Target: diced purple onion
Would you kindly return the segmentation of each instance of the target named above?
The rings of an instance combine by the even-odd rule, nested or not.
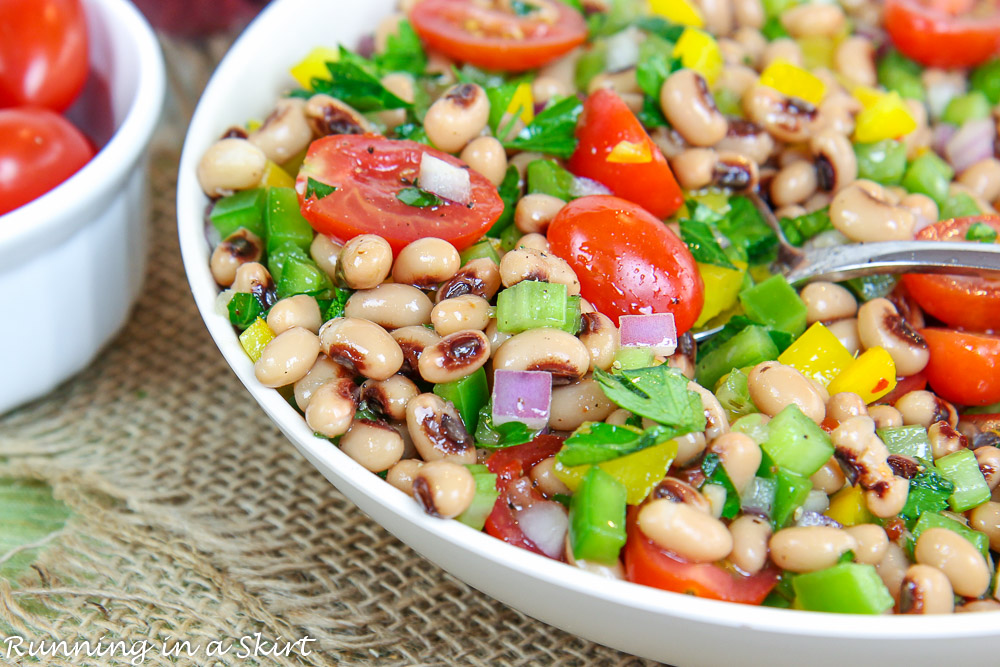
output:
[[[593,195],[608,195],[612,194],[611,190],[597,181],[584,177],[575,177],[570,187],[570,194],[575,197],[581,197]]]
[[[776,480],[754,477],[745,488],[741,497],[741,507],[744,512],[763,516],[770,517],[773,510],[773,504],[776,492]]]
[[[657,313],[646,315],[623,315],[619,318],[620,338],[621,347],[647,347],[652,348],[655,354],[667,356],[672,355],[676,349],[677,343],[677,334],[674,316],[672,313]]]
[[[833,519],[820,513],[812,511],[804,511],[799,515],[794,524],[798,527],[825,526],[840,528],[844,527],[840,523]]]
[[[471,198],[471,180],[469,169],[454,165],[428,154],[424,153],[421,160],[419,174],[419,184],[421,189],[448,200],[467,205]]]
[[[943,154],[948,143],[957,132],[959,128],[949,123],[940,122],[934,125],[932,132],[931,148],[940,155]]]
[[[546,501],[536,501],[525,507],[516,511],[518,525],[526,537],[530,540],[546,555],[553,558],[559,558],[562,553],[568,527],[568,517],[565,509],[559,502]]]
[[[494,372],[494,384],[492,398],[493,421],[495,426],[512,421],[522,422],[530,429],[535,430],[542,429],[548,425],[552,392],[552,375],[544,371],[516,371],[499,369]]]
[[[969,121],[963,125],[947,143],[944,152],[946,158],[956,172],[960,173],[972,165],[982,160],[993,156],[993,147],[996,134],[996,128],[992,119],[987,118]]]

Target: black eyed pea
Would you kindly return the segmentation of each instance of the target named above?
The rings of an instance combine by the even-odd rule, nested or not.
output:
[[[335,361],[355,370],[359,374],[371,379],[382,380],[387,379],[400,370],[404,359],[401,347],[385,329],[374,323],[364,319],[339,317],[329,320],[320,328],[319,337],[324,353]]]
[[[851,392],[842,392],[832,395],[827,403],[827,417],[831,418],[837,421],[838,423],[857,416],[868,416],[868,412],[866,404],[858,394]]]
[[[436,302],[467,294],[474,294],[489,300],[493,298],[501,286],[501,278],[498,264],[489,258],[477,258],[468,262],[440,286],[436,295]]]
[[[813,213],[821,209],[827,208],[832,198],[827,192],[818,192],[803,202],[803,206],[807,213]],[[819,171],[821,164],[817,162],[817,173],[819,181],[822,182],[822,176]],[[806,242],[818,243],[818,236]]]
[[[958,421],[958,414],[954,406],[929,391],[922,390],[905,393],[895,404],[895,408],[901,413],[904,425],[920,425],[928,429],[932,423],[939,421],[946,421],[950,425],[956,428]]]
[[[744,513],[729,524],[729,530],[732,536],[733,547],[729,557],[730,562],[742,571],[751,575],[760,572],[767,563],[768,553],[768,544],[771,533],[771,526],[766,519]]]
[[[567,533],[564,550],[566,562],[570,565],[604,578],[615,580],[625,580],[626,576],[624,567],[620,560],[611,565],[601,563],[592,561],[581,560],[577,560],[574,556],[569,534]]]
[[[628,106],[629,98],[637,95],[641,97],[642,91],[638,84],[636,67],[629,67],[617,71],[600,73],[592,79],[588,85],[587,93],[590,94],[600,89],[610,89],[619,95]]]
[[[761,463],[762,455],[759,445],[752,439],[743,433],[728,432],[712,440],[708,446],[708,451],[717,454],[722,465],[736,490],[741,493],[754,477]]]
[[[721,521],[686,504],[673,502],[665,497],[647,503],[638,511],[637,524],[643,534],[659,546],[678,555],[691,562],[700,563],[714,562],[729,555],[733,547],[733,539],[729,531]]]
[[[544,234],[552,220],[565,205],[565,201],[557,197],[541,193],[534,193],[523,196],[517,203],[514,215],[514,222],[518,230],[526,234],[535,233]]]
[[[768,361],[757,365],[751,371],[748,377],[748,386],[751,398],[756,406],[765,414],[773,417],[789,404],[796,404],[805,415],[817,423],[822,422],[825,416],[825,405],[822,397],[814,385],[797,370],[774,361]]]
[[[707,441],[711,441],[729,432],[729,423],[725,411],[713,393],[696,382],[692,381],[687,384],[687,389],[698,394],[701,400],[706,422],[705,436]]]
[[[908,496],[909,480],[901,477],[894,476],[888,481],[877,481],[865,493],[866,504],[870,512],[876,517],[886,519],[896,515],[904,508]]]
[[[857,314],[858,306],[855,298],[847,289],[835,283],[823,281],[817,281],[808,284],[800,291],[800,297],[807,307],[807,323],[833,321],[853,317]]]
[[[678,350],[667,358],[665,362],[669,367],[678,369],[688,380],[693,380],[695,376],[696,368],[693,356],[682,351]]]
[[[970,527],[983,533],[989,538],[990,548],[995,551],[1000,550],[1000,503],[993,501],[987,501],[974,508],[968,512],[969,526]]]
[[[990,202],[996,201],[1000,196],[1000,160],[990,157],[975,163],[964,170],[956,180],[980,198]]]
[[[260,357],[254,365],[255,376],[262,385],[274,388],[289,385],[299,380],[307,374],[319,356],[320,342],[316,334],[302,327],[294,327],[279,334],[264,348]]]
[[[248,230],[241,228],[219,243],[213,251],[210,260],[210,269],[213,277],[220,286],[227,287],[231,286],[235,280],[239,267],[250,262],[259,262],[263,254],[263,243],[260,238]]]
[[[712,509],[710,503],[701,492],[683,480],[668,476],[658,483],[650,493],[650,498],[654,500],[659,499],[666,499],[672,502],[686,504],[705,514],[712,514]]]
[[[991,491],[996,489],[1000,483],[1000,448],[990,445],[983,445],[974,450],[978,465]]]
[[[532,486],[538,490],[543,496],[550,499],[557,495],[570,495],[572,492],[556,475],[554,471],[555,465],[555,457],[550,457],[543,460],[531,468],[529,476],[532,482]]]
[[[361,386],[361,399],[377,412],[394,421],[405,421],[406,415],[406,406],[410,399],[418,395],[420,391],[412,380],[402,375],[396,374],[384,380],[365,380]]]
[[[836,194],[830,205],[830,217],[833,227],[852,240],[864,242],[877,241],[912,240],[915,226],[915,217],[912,211],[891,201],[889,193],[879,184],[863,179],[852,182]]]
[[[335,437],[345,434],[351,425],[357,408],[356,393],[356,387],[351,379],[339,378],[327,382],[314,392],[305,411],[305,418],[308,425],[313,431],[327,437]]]
[[[723,187],[737,192],[751,190],[757,187],[760,178],[758,164],[742,153],[727,151],[719,151],[717,155],[717,160],[714,166],[711,184],[719,187]]]
[[[226,138],[218,141],[207,149],[199,161],[197,169],[198,180],[205,194],[212,198],[224,196],[237,191],[256,187],[260,182],[267,167],[267,157],[263,151],[246,139],[236,138]]]
[[[537,104],[545,104],[550,100],[554,98],[562,98],[570,95],[575,94],[575,87],[571,84],[569,80],[552,76],[539,75],[531,82],[532,96],[534,100]]]
[[[768,160],[775,148],[774,138],[761,126],[753,122],[741,119],[731,119],[726,137],[716,144],[715,148],[720,152],[737,154],[742,155],[758,166]]]
[[[239,266],[236,272],[232,285],[232,289],[237,292],[256,294],[261,297],[274,291],[274,282],[268,270],[261,264],[257,262],[248,262]]]
[[[565,284],[569,295],[578,295],[580,291],[580,283],[575,273],[566,261],[559,257],[551,254],[528,249],[518,249],[504,254],[499,265],[500,279],[505,287],[510,287],[524,280],[537,280],[554,283]]]
[[[729,35],[735,27],[734,8],[731,0],[697,0],[695,4],[699,8],[705,24],[705,29],[714,35],[723,37]]]
[[[722,54],[723,59],[726,64],[738,65],[753,61],[742,44],[733,39],[727,38],[721,38],[716,41]]]
[[[395,37],[399,35],[401,21],[405,19],[404,14],[397,11],[389,14],[381,19],[376,26],[373,38],[373,45],[375,53],[380,54],[386,51],[390,37]]]
[[[395,282],[427,288],[451,279],[459,269],[461,262],[459,254],[452,244],[442,239],[429,237],[416,240],[410,243],[401,250],[392,267],[392,275]]]
[[[437,383],[449,382],[465,377],[479,369],[489,360],[490,350],[489,342],[485,334],[478,330],[463,330],[447,335],[433,345],[426,347],[418,360],[418,370],[422,378],[428,382]]]
[[[521,237],[517,242],[515,249],[530,249],[545,253],[550,253],[550,245],[545,235],[540,233],[528,233]]]
[[[356,418],[346,433],[340,438],[339,445],[341,450],[368,470],[377,473],[387,470],[399,462],[404,452],[404,442],[398,431],[387,423]]]
[[[660,107],[674,129],[692,146],[713,146],[727,135],[728,122],[718,109],[706,82],[700,74],[690,69],[681,69],[671,74],[664,82],[660,91]]]
[[[590,356],[590,363],[589,370],[592,371],[596,368],[606,370],[611,367],[619,345],[619,332],[612,320],[604,314],[597,312],[589,312],[582,315],[581,320],[581,329],[578,335],[580,340],[586,347]]]
[[[777,140],[792,143],[805,141],[812,134],[817,123],[818,115],[816,107],[799,99],[787,97],[775,90],[766,86],[756,84],[745,92],[742,99],[742,106],[749,119],[769,132]],[[771,44],[770,49],[781,40],[777,40]]]
[[[480,86],[470,83],[460,83],[448,89],[443,96],[431,105],[424,118],[424,127],[429,139],[437,148],[446,152],[458,152],[486,127],[490,111],[490,104],[485,92]]]
[[[346,302],[343,316],[369,320],[390,331],[401,327],[428,324],[431,320],[433,305],[427,295],[418,288],[400,283],[383,283],[373,288],[354,292]]]
[[[974,600],[955,607],[955,613],[993,612],[1000,611],[1000,601],[986,599],[984,600]]]
[[[819,104],[819,120],[816,130],[829,129],[846,136],[851,135],[854,131],[856,114],[860,112],[862,107],[858,99],[844,92],[832,92]]]
[[[791,163],[780,170],[770,182],[770,192],[773,203],[779,207],[802,203],[816,192],[817,186],[817,169],[812,163],[802,160]]]
[[[278,164],[283,164],[295,155],[305,150],[313,138],[312,130],[307,120],[304,110],[306,104],[304,100],[293,98],[283,98],[277,102],[275,109],[264,121],[260,127],[249,134],[248,140],[262,150],[268,159]]]
[[[843,488],[846,483],[846,479],[836,458],[832,456],[816,473],[814,473],[810,478],[814,488],[822,491],[831,496]]]
[[[471,168],[485,177],[497,187],[501,184],[506,173],[508,164],[506,152],[499,140],[494,137],[486,136],[480,136],[470,141],[461,152],[460,157]]]
[[[831,128],[826,128],[814,134],[810,140],[810,149],[815,161],[818,188],[826,192],[836,192],[857,179],[858,172],[856,155],[851,141],[844,135]],[[825,203],[816,208],[823,208]]]
[[[947,576],[937,568],[926,565],[915,564],[908,568],[901,583],[899,605],[899,614],[949,614],[954,612],[954,592]]]
[[[899,205],[908,209],[914,214],[916,222],[915,228],[930,225],[937,221],[939,217],[938,207],[934,200],[926,195],[918,193],[913,193],[903,196],[900,200]]]
[[[630,411],[620,408],[615,410],[605,419],[605,423],[621,426],[626,425],[628,421],[633,415]]]
[[[345,134],[362,134],[377,131],[376,127],[359,112],[343,102],[331,96],[324,94],[318,94],[312,96],[307,102],[305,108],[305,115],[314,135],[318,137]]]
[[[431,516],[446,518],[453,518],[460,515],[470,506],[475,494],[475,481],[470,471],[463,465],[445,460],[439,460],[426,463],[417,470],[413,480],[413,496],[424,511]]]
[[[406,458],[401,460],[389,469],[386,476],[386,481],[394,487],[402,491],[408,495],[413,496],[413,481],[419,468],[424,464],[422,460],[410,458]]]
[[[573,383],[553,388],[550,409],[550,426],[558,430],[572,431],[587,421],[603,421],[618,407],[608,399],[597,382],[589,377]]]
[[[659,127],[654,129],[649,133],[651,138],[667,159],[671,159],[675,157],[682,151],[688,148],[688,144],[678,132],[672,128],[663,127]]]
[[[294,395],[298,409],[305,411],[309,404],[314,393],[323,385],[333,380],[340,379],[352,379],[354,375],[352,371],[330,359],[325,354],[320,354],[310,370],[301,379],[294,383]]]
[[[745,55],[745,60],[738,64],[744,66],[748,64],[753,67],[758,63],[768,43],[759,30],[744,25],[736,30],[732,36],[733,41],[741,46]],[[755,0],[744,3],[748,5],[757,4],[761,4]],[[732,91],[739,95],[744,90],[742,89]]]
[[[846,552],[855,550],[858,545],[854,536],[839,528],[828,526],[804,526],[786,528],[778,531],[770,538],[769,545],[771,560],[781,568],[799,573],[811,572],[832,567]]]
[[[416,449],[424,461],[448,460],[461,464],[476,464],[476,451],[473,439],[467,431],[454,405],[431,393],[425,393],[412,398],[408,403],[406,409],[406,420],[407,428]]]
[[[938,421],[928,426],[928,438],[930,442],[934,459],[936,460],[948,455],[967,448],[968,444],[966,437],[960,433],[945,421]]]
[[[440,301],[430,312],[430,321],[433,325],[436,332],[443,336],[449,335],[464,330],[484,330],[490,322],[491,306],[487,300],[476,295],[468,294]]]
[[[336,242],[331,238],[325,234],[317,233],[312,242],[310,248],[310,255],[319,267],[332,279],[336,279],[337,273],[337,268],[342,250],[342,245]]]
[[[874,421],[877,429],[894,428],[903,426],[903,421],[901,413],[893,407],[888,405],[873,405],[868,408],[868,414]]]
[[[860,36],[851,36],[842,40],[837,46],[834,52],[834,66],[837,73],[849,80],[861,85],[872,87],[877,86],[877,74],[875,66],[875,54],[872,42],[867,38]]]
[[[590,365],[590,354],[582,342],[573,335],[561,330],[550,328],[536,328],[515,335],[502,344],[495,354],[493,360],[494,370],[538,370],[552,373],[554,383],[563,384],[581,378],[587,371]]]
[[[986,562],[981,553],[966,539],[955,532],[944,528],[933,527],[923,531],[917,539],[914,549],[914,559],[919,564],[934,567],[943,572],[951,583],[955,593],[961,596],[975,598],[982,596],[989,588],[990,572]]]
[[[899,313],[894,305],[888,299],[878,298],[865,303],[858,309],[858,330],[861,343],[867,349],[878,346],[883,347],[892,358],[899,376],[909,376],[920,372],[929,363],[930,353],[926,342]]]
[[[810,37],[832,37],[838,35],[842,30],[846,21],[843,9],[839,5],[815,3],[796,6],[781,12],[780,20],[783,27],[795,38]]]
[[[689,148],[681,151],[675,156],[670,159],[671,168],[682,188],[689,190],[696,190],[704,188],[711,184],[714,176],[714,169],[718,159],[716,151],[710,148]]]
[[[882,561],[888,550],[889,541],[886,532],[882,527],[875,524],[859,524],[854,526],[846,527],[844,531],[856,538],[857,546],[854,551],[856,562],[875,565]]]
[[[900,589],[907,570],[911,564],[906,552],[896,542],[889,542],[885,556],[875,567],[880,578],[894,599],[898,602],[900,598]]]
[[[406,73],[395,72],[383,76],[380,81],[384,88],[404,101],[412,104],[415,97],[415,84],[412,76]],[[407,118],[406,109],[399,108],[378,112],[377,117],[379,121],[391,130],[405,123]]]
[[[301,294],[279,300],[268,312],[266,321],[270,329],[277,335],[294,327],[300,327],[308,330],[315,334],[323,323],[318,303],[315,298],[305,294]]]
[[[733,6],[734,18],[736,23],[741,29],[745,28],[754,29],[751,31],[760,35],[759,30],[764,26],[766,18],[765,12],[761,0],[733,0]],[[737,30],[736,33],[738,36],[741,30]]]
[[[484,332],[486,335],[490,345],[490,358],[492,359],[501,345],[513,336],[512,334],[500,331],[498,328],[497,320],[492,317]]]
[[[770,41],[764,49],[759,59],[758,66],[762,71],[772,63],[776,61],[785,61],[800,67],[803,66],[804,59],[802,49],[796,41],[787,37],[782,37],[777,39]]]
[[[391,269],[393,256],[391,247],[382,237],[372,234],[364,234],[352,238],[344,244],[339,260],[339,270],[348,286],[356,290],[361,290],[373,288],[385,281]]]
[[[857,319],[853,317],[843,319],[830,323],[827,327],[853,356],[857,355],[861,348],[860,338],[858,332]]]
[[[705,451],[706,447],[706,438],[704,432],[693,432],[674,438],[678,444],[678,451],[674,463],[681,467],[685,466],[693,461]]]
[[[441,340],[441,336],[431,329],[421,326],[408,326],[393,330],[390,334],[399,346],[403,354],[404,360],[400,372],[409,373],[417,372],[419,358],[425,348],[435,344]]]

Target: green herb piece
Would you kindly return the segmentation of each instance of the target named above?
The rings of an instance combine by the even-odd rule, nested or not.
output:
[[[577,145],[575,134],[577,120],[583,108],[582,103],[574,95],[556,102],[535,116],[534,120],[511,140],[504,143],[505,148],[516,150],[535,151],[563,158],[570,158]]]
[[[777,16],[770,16],[765,22],[761,30],[761,34],[769,41],[773,41],[782,38],[786,38],[790,36],[789,34],[782,24]]]
[[[396,138],[406,140],[415,141],[429,146],[432,145],[422,125],[410,122],[396,127],[394,131]]]
[[[634,21],[635,26],[651,35],[654,35],[670,43],[676,43],[680,38],[687,26],[672,23],[661,16],[653,15],[643,16]]]
[[[717,453],[708,453],[702,461],[701,469],[705,476],[705,484],[716,484],[725,488],[726,496],[721,515],[724,518],[729,519],[734,518],[741,510],[739,495],[725,470]]]
[[[645,126],[654,127],[663,126],[667,124],[659,103],[660,91],[666,78],[682,67],[680,59],[673,56],[674,43],[652,33],[640,44],[639,57],[636,73],[638,85],[645,95],[641,118]]]
[[[698,394],[687,388],[688,380],[676,369],[661,365],[653,367],[633,370],[617,370],[610,373],[595,368],[593,378],[598,381],[607,397],[620,407],[669,427],[671,438],[687,433],[704,430],[706,422],[701,400]]]
[[[336,186],[329,185],[321,182],[311,177],[308,177],[305,198],[311,198],[322,199],[331,194],[337,190]]]
[[[587,422],[575,430],[565,441],[563,447],[557,455],[557,462],[567,467],[596,464],[628,455],[659,444],[675,437],[670,428],[659,425],[644,429],[634,427],[614,425],[601,422]]]
[[[522,77],[515,80],[504,82],[499,85],[484,88],[490,103],[489,126],[494,135],[503,140],[508,139],[510,131],[517,119],[517,114],[509,118],[509,124],[501,130],[500,125],[520,85],[531,80],[526,77]]]
[[[968,228],[965,239],[969,241],[987,243],[995,243],[998,235],[997,230],[983,222],[975,222]]]
[[[948,499],[954,491],[954,485],[942,476],[930,466],[910,479],[907,500],[903,508],[899,513],[899,517],[910,523],[917,521],[924,513],[935,514],[948,508]]]
[[[553,160],[541,159],[529,163],[526,169],[527,193],[532,194],[547,194],[568,201],[573,198],[571,191],[575,178],[572,174]]]
[[[409,73],[417,77],[424,75],[427,63],[427,57],[419,38],[408,20],[404,18],[398,22],[398,31],[388,35],[385,52],[374,55],[374,61],[381,73],[402,72]]]
[[[531,441],[540,431],[529,429],[524,423],[515,421],[505,423],[498,426],[493,425],[491,402],[487,402],[479,411],[477,424],[474,434],[474,438],[477,446],[482,448],[493,449],[503,448],[523,444]]]
[[[345,307],[348,300],[353,292],[351,290],[335,286],[332,289],[332,299],[324,314],[324,321],[343,316]]]
[[[769,256],[777,246],[777,236],[751,201],[742,195],[729,198],[730,209],[715,223],[720,233],[730,240],[733,245],[746,251],[749,261],[754,264],[767,261]]]
[[[341,46],[338,61],[325,63],[331,75],[329,79],[315,78],[310,82],[314,93],[327,94],[362,112],[377,111],[402,108],[412,108],[411,104],[398,97],[383,86],[380,80],[380,71],[376,64],[356,54]]]
[[[694,259],[700,263],[709,264],[732,269],[736,268],[725,254],[709,225],[705,223],[690,219],[686,219],[679,222],[682,241],[686,243]]]
[[[252,325],[265,309],[256,295],[250,293],[238,292],[233,294],[227,306],[230,322],[237,328],[242,331]]]
[[[504,208],[499,218],[485,234],[490,237],[499,238],[503,231],[512,225],[516,204],[521,195],[520,175],[515,166],[509,166],[498,189]]]
[[[569,524],[569,538],[574,557],[582,560],[610,564],[618,564],[619,554],[626,541],[626,505],[627,491],[625,486],[613,476],[596,466],[591,466],[570,501]]]
[[[521,0],[510,0],[510,7],[514,14],[518,16],[526,16],[538,11],[539,8],[535,5]]]
[[[787,240],[793,245],[800,246],[806,241],[823,232],[833,229],[827,207],[810,213],[804,214],[795,218],[781,218],[780,223]]]
[[[397,199],[403,203],[410,206],[422,208],[440,206],[444,204],[443,200],[437,196],[420,188],[415,186],[402,188],[396,195]]]

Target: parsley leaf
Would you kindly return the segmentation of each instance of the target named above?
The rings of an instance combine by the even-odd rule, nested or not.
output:
[[[430,141],[422,125],[415,123],[407,123],[397,126],[394,131],[397,139],[401,139],[415,141],[430,146]]]
[[[997,231],[989,225],[980,221],[972,224],[967,231],[965,239],[969,241],[974,241],[986,243],[994,243],[998,235]]]
[[[382,53],[375,55],[374,62],[382,73],[399,72],[405,72],[418,76],[424,75],[427,63],[427,56],[417,35],[409,21],[404,18],[398,22],[398,33],[388,35],[386,50]]]
[[[910,479],[909,491],[906,503],[898,516],[908,522],[915,521],[925,512],[935,513],[948,509],[949,505],[948,499],[954,490],[954,484],[940,475],[931,463],[927,462],[921,465],[926,469]]]
[[[647,125],[655,126],[663,126],[667,124],[659,104],[660,89],[668,76],[682,67],[680,59],[673,56],[674,44],[656,35],[650,35],[641,44],[639,50],[639,58],[636,74],[638,85],[645,95],[641,115]]]
[[[477,446],[482,448],[495,449],[514,446],[530,442],[540,432],[528,428],[524,423],[515,421],[505,423],[498,426],[493,426],[492,409],[492,403],[488,402],[479,411],[479,417],[477,426],[475,430],[474,437]]]
[[[332,300],[325,310],[324,317],[324,321],[343,316],[345,307],[348,300],[354,291],[351,290],[335,286],[331,289]]]
[[[828,207],[793,218],[781,218],[780,224],[787,239],[793,245],[800,246],[806,241],[823,232],[834,228],[829,216]]]
[[[566,467],[595,464],[621,457],[664,442],[672,438],[669,427],[658,425],[645,430],[629,426],[621,426],[598,422],[587,422],[575,430],[565,441],[562,448],[557,455],[557,462]]]
[[[336,187],[316,180],[308,176],[305,197],[307,198],[314,197],[317,199],[322,199],[336,191]]]
[[[519,171],[513,166],[509,166],[498,189],[504,208],[500,216],[487,233],[487,236],[498,238],[503,230],[507,228],[512,222],[517,202],[521,195],[520,178]]]
[[[535,12],[539,9],[536,5],[520,0],[510,0],[510,6],[513,12],[517,16],[524,16],[529,15]]]
[[[389,109],[408,108],[412,106],[389,91],[381,84],[379,68],[373,62],[353,53],[341,46],[338,61],[325,63],[331,75],[329,79],[313,78],[311,84],[314,93],[327,94],[362,112],[377,111]]]
[[[709,484],[714,484],[724,487],[726,496],[721,516],[727,519],[733,518],[740,512],[741,502],[738,493],[725,470],[717,453],[709,453],[704,457],[701,468],[706,478],[703,486]]]
[[[640,17],[633,25],[646,32],[656,36],[668,42],[675,43],[678,41],[686,28],[684,25],[676,24],[670,22],[662,17],[654,15]]]
[[[569,159],[577,145],[575,134],[577,120],[583,108],[582,104],[576,96],[569,96],[553,104],[535,116],[534,120],[510,141],[504,142],[505,148],[518,150],[535,151]]]
[[[730,208],[716,223],[717,229],[737,247],[745,251],[750,262],[755,264],[768,261],[768,257],[777,246],[777,236],[760,214],[754,205],[747,197],[735,196],[729,199]]]
[[[716,238],[711,226],[707,223],[692,219],[686,219],[679,222],[682,241],[683,239],[695,260],[703,264],[710,264],[730,269],[736,269],[724,252],[721,246]]]
[[[421,208],[439,206],[443,205],[443,200],[436,195],[415,186],[400,189],[396,196],[398,200],[407,205]]]
[[[705,429],[706,421],[701,399],[697,393],[687,388],[688,380],[678,370],[662,365],[653,367],[631,370],[615,370],[612,374],[595,368],[593,377],[601,386],[606,396],[614,403],[636,414],[646,417],[666,426],[669,438]]]

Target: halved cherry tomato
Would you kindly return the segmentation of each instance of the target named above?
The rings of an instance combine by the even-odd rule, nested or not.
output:
[[[630,507],[627,524],[627,541],[623,552],[627,580],[632,582],[680,593],[693,594],[699,597],[747,604],[758,605],[764,600],[777,583],[778,571],[772,566],[752,576],[742,575],[711,563],[696,564],[687,562],[657,546],[639,530],[635,520],[638,508]]]
[[[501,2],[485,3],[466,0],[423,0],[412,7],[410,20],[414,29],[429,46],[456,60],[492,70],[521,71],[539,67],[565,54],[586,40],[587,26],[580,13],[558,0],[526,0],[524,5],[534,9],[520,16],[500,7]]]
[[[94,149],[88,139],[63,117],[49,110],[36,108],[0,109],[0,215],[17,208],[44,194],[66,180],[87,163],[94,156]]]
[[[694,260],[686,245],[659,220],[639,205],[614,196],[589,196],[574,200],[562,208],[549,226],[547,234],[553,253],[566,260],[575,271],[581,283],[581,293],[596,309],[616,321],[623,314],[673,313],[678,334],[688,331],[699,315],[704,302],[704,285]]]
[[[1000,280],[968,276],[949,276],[922,274],[908,274],[903,276],[904,283],[912,296],[925,311],[949,325],[974,330],[1000,330]],[[976,222],[984,222],[1000,232],[1000,216],[986,215],[942,221],[918,231],[917,238],[925,240],[963,241],[969,228]]]
[[[973,2],[962,0],[886,0],[884,7],[884,23],[889,36],[900,51],[911,58],[927,66],[950,68],[975,66],[1000,53],[1000,14],[993,3],[980,3],[983,7],[978,10]]]
[[[579,176],[590,178],[605,185],[616,195],[640,205],[659,218],[666,218],[678,210],[683,202],[683,195],[663,154],[649,137],[639,121],[617,94],[607,89],[600,89],[588,96],[579,120],[576,133],[579,143],[568,164],[570,171]]]
[[[541,461],[555,455],[561,449],[564,438],[547,434],[537,436],[530,442],[520,445],[498,449],[487,458],[485,463],[489,470],[497,476],[497,489],[503,492],[513,480],[528,474],[533,467]]]
[[[450,241],[459,251],[480,239],[503,212],[503,204],[494,185],[478,172],[468,169],[472,187],[471,202],[467,205],[445,200],[441,205],[425,207],[410,206],[397,198],[399,191],[412,185],[418,176],[422,157],[427,154],[461,168],[469,169],[460,159],[413,141],[396,141],[370,134],[366,135],[335,135],[322,138],[311,143],[297,181],[302,213],[316,230],[343,242],[361,234],[372,233],[384,237],[396,253],[413,240],[428,237],[435,237]],[[324,197],[306,196],[308,178],[336,187],[336,191]]]
[[[37,106],[62,111],[69,107],[82,88],[88,73],[88,54],[86,20],[80,0],[3,0],[0,4],[0,108],[18,106]]]
[[[513,510],[509,504],[506,493],[502,492],[485,522],[484,529],[486,533],[509,544],[543,555],[542,551],[533,541],[526,537],[519,526]]]
[[[935,328],[928,328],[919,330],[929,346],[930,360],[924,372],[932,389],[944,399],[966,405],[986,405],[1000,401],[1000,336]]]
[[[897,378],[896,386],[887,394],[876,401],[876,403],[889,405],[893,405],[904,395],[912,391],[922,390],[926,388],[927,382],[926,376],[923,371],[913,375],[901,378]]]

